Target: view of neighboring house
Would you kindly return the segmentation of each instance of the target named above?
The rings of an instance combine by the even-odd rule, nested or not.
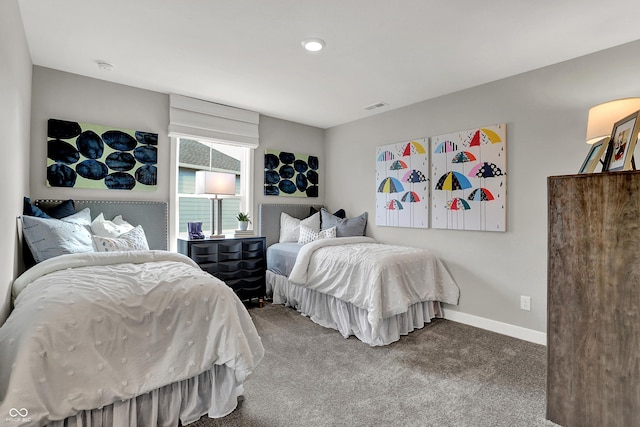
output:
[[[202,221],[204,230],[210,230],[211,218],[211,203],[209,199],[202,196],[188,197],[195,192],[195,172],[199,170],[210,170],[236,174],[236,189],[240,184],[240,172],[241,166],[240,161],[215,149],[204,143],[188,139],[181,139],[178,152],[179,160],[178,185],[179,201],[179,232],[187,232],[187,222]],[[223,230],[230,231],[237,228],[236,216],[239,210],[240,202],[239,198],[225,198],[222,203],[223,210],[222,217]]]

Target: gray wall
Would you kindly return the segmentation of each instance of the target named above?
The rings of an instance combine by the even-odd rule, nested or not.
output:
[[[30,56],[25,37],[17,0],[2,0],[0,5],[0,127],[2,134],[0,145],[3,155],[0,170],[0,177],[2,200],[3,205],[0,214],[0,325],[4,322],[10,307],[10,283],[19,272],[19,258],[16,216],[22,213],[22,197],[28,195],[29,183],[29,136],[31,93],[31,76],[32,72]]]
[[[392,111],[326,130],[326,157],[332,168],[326,179],[326,201],[330,209],[345,208],[349,217],[368,211],[371,218],[375,211],[375,146],[422,137],[427,137],[503,122],[507,124],[507,166],[508,172],[507,233],[377,227],[373,218],[368,226],[368,234],[384,242],[429,248],[441,257],[461,288],[460,306],[446,308],[465,314],[542,332],[546,331],[547,175],[576,174],[588,150],[585,140],[588,109],[593,105],[613,99],[640,96],[640,41],[598,53]],[[520,295],[531,296],[531,312],[519,310]]]

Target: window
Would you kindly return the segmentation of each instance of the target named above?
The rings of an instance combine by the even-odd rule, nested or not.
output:
[[[177,148],[178,167],[177,176],[178,209],[177,214],[179,234],[187,233],[187,222],[201,221],[205,236],[211,233],[211,201],[208,196],[195,194],[195,172],[199,170],[211,170],[236,174],[236,196],[222,196],[222,222],[223,232],[228,233],[238,228],[236,216],[240,211],[249,212],[249,185],[251,181],[249,160],[252,149],[228,144],[199,141],[192,139],[179,138]]]

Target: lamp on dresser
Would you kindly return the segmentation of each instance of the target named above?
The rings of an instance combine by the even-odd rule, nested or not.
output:
[[[602,103],[590,108],[588,115],[586,140],[587,144],[593,144],[605,138],[610,138],[613,125],[619,120],[636,111],[640,110],[640,98],[623,98]]]
[[[195,176],[195,193],[213,196],[211,199],[211,238],[221,238],[225,236],[222,233],[222,199],[218,196],[225,195],[236,195],[236,175],[232,173],[209,171],[196,171]],[[214,226],[214,220],[215,206],[214,201],[217,201],[217,234]]]

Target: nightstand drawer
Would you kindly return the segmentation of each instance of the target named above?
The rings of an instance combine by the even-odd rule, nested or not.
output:
[[[199,264],[200,268],[205,271],[209,273],[209,274],[216,275],[218,270],[218,264],[216,263],[201,263],[203,264]]]
[[[212,254],[193,254],[189,257],[193,260],[198,264],[212,263],[216,263],[218,260],[218,255],[214,253]]]
[[[247,278],[251,278],[256,277],[261,278],[263,273],[263,270],[258,268],[259,269],[247,270],[249,269],[244,269],[243,268],[241,277],[245,279]]]
[[[232,282],[236,281],[238,278],[239,273],[238,271],[224,272],[219,271],[215,273],[215,277],[223,281],[228,285]]]
[[[260,259],[264,258],[264,251],[260,250],[256,250],[258,251],[243,251],[243,259]]]
[[[247,270],[257,270],[263,268],[264,268],[264,260],[261,256],[261,258],[249,259],[244,259],[242,262],[242,269]]]
[[[234,261],[235,260],[241,261],[242,259],[242,252],[219,252],[217,256],[218,256],[218,262]]]
[[[241,260],[234,260],[230,261],[218,262],[218,271],[221,272],[237,272],[243,269],[243,261]]]
[[[264,278],[260,277],[254,277],[250,278],[247,278],[242,280],[242,286],[243,290],[253,292],[258,290],[262,287],[264,286],[265,282]]]
[[[237,293],[241,291],[248,291],[253,293],[259,290],[265,286],[265,282],[264,278],[260,277],[252,277],[248,278],[234,280],[230,280],[225,283],[233,289]]]
[[[252,241],[250,242],[243,242],[243,250],[247,252],[250,251],[262,251],[263,249],[263,242],[261,241]]]
[[[217,249],[219,253],[241,253],[242,251],[242,242],[230,241],[219,241],[221,242],[217,244]]]
[[[218,245],[207,243],[194,243],[189,246],[190,254],[191,257],[196,256],[204,256],[212,254],[218,254]]]

